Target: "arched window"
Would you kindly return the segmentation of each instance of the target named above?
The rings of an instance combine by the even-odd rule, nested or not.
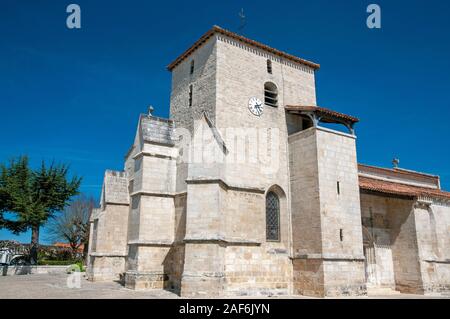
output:
[[[265,104],[272,107],[278,107],[278,92],[277,87],[274,83],[268,82],[266,82],[264,86],[264,92],[265,100]]]
[[[269,192],[266,197],[266,239],[270,241],[280,241],[280,201],[277,195],[273,192]]]

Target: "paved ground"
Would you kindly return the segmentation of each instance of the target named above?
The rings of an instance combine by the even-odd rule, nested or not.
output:
[[[114,299],[118,298],[131,299],[175,298],[178,296],[165,290],[147,292],[130,290],[115,282],[91,282],[82,277],[80,282],[81,288],[69,288],[67,284],[68,274],[33,274],[31,275],[9,276],[0,276],[0,299],[17,298],[30,299],[34,298],[63,299],[92,299],[96,298],[103,299]]]
[[[114,299],[118,298],[131,299],[178,298],[178,296],[170,292],[162,290],[152,291],[134,291],[125,288],[118,283],[114,282],[101,283],[97,282],[88,282],[85,278],[81,278],[81,288],[69,288],[67,284],[68,275],[64,274],[32,274],[34,275],[10,276],[0,276],[0,299],[23,298],[23,299],[40,298],[56,299],[54,298],[73,299],[79,298],[84,299],[92,299],[96,298],[103,299]],[[386,296],[373,296],[370,298],[394,298],[398,299],[425,298],[443,298],[443,296],[428,297],[412,295],[405,295]],[[295,299],[307,299],[307,297],[295,297]],[[76,283],[76,281],[71,281],[71,283]],[[445,296],[445,298],[450,298],[450,296]]]

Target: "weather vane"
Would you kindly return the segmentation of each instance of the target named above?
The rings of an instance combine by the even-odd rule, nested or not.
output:
[[[241,33],[241,35],[244,28],[246,25],[246,18],[244,14],[244,10],[242,7],[240,13],[239,11],[240,23],[241,21],[239,28],[239,33]]]

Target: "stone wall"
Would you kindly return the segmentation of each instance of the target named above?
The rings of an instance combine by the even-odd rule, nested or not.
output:
[[[264,51],[246,46],[225,36],[219,35],[217,42],[217,63],[216,112],[215,125],[222,134],[230,151],[226,158],[241,158],[245,156],[246,160],[235,165],[227,165],[226,180],[230,185],[243,185],[267,189],[273,185],[278,185],[288,193],[288,158],[286,113],[283,107],[288,104],[316,105],[314,72],[306,66],[288,64],[283,60]],[[249,98],[256,97],[264,102],[264,86],[265,82],[272,82],[277,86],[278,94],[278,107],[265,106],[263,114],[259,117],[250,113],[248,109]],[[272,74],[267,72],[267,58],[272,60]],[[235,142],[232,129],[242,130],[234,133],[241,140]],[[252,161],[251,156],[259,153],[256,160]],[[239,143],[249,145],[245,147],[239,148]],[[268,154],[265,158],[262,154]]]
[[[88,279],[95,281],[117,280],[121,278],[121,274],[125,271],[125,260],[127,253],[127,246],[129,201],[127,185],[127,176],[125,172],[106,171],[104,181],[101,199],[101,208],[96,210],[91,219],[91,243],[89,250]]]
[[[216,125],[221,129],[228,127],[233,124],[239,127],[275,127],[284,130],[286,125],[284,105],[316,105],[315,79],[313,70],[306,66],[289,64],[280,58],[262,50],[251,47],[221,35],[217,43],[217,114]],[[279,108],[266,107],[261,118],[256,117],[249,112],[247,108],[249,99],[253,97],[257,97],[264,102],[264,82],[271,82],[277,85]],[[267,59],[272,60],[272,74],[267,72]]]
[[[128,205],[107,204],[104,210],[99,212],[97,220],[98,222],[97,227],[96,244],[94,247],[93,253],[102,254],[109,254],[124,255],[127,251],[127,227],[126,227],[128,220]]]
[[[319,180],[320,212],[321,217],[322,253],[325,260],[323,269],[324,273],[325,295],[329,296],[350,295],[365,295],[364,257],[363,252],[359,187],[355,137],[337,132],[323,129],[317,129],[317,148]]]
[[[311,128],[289,136],[290,160],[291,192],[296,195],[292,199],[294,293],[321,296],[362,295],[366,293],[365,283],[359,191],[356,155],[355,138],[349,135],[320,128]]]
[[[243,294],[252,289],[266,294],[287,293],[289,289],[288,279],[292,271],[289,260],[290,240],[290,228],[289,181],[286,116],[283,106],[287,104],[299,104],[316,105],[314,71],[303,65],[287,62],[266,52],[248,47],[222,35],[216,35],[211,38],[191,56],[173,70],[172,75],[171,115],[179,127],[189,127],[192,133],[194,120],[201,119],[201,112],[206,111],[211,124],[206,125],[223,139],[227,148],[226,163],[177,164],[177,191],[187,191],[185,262],[181,290],[184,296],[196,290],[212,292],[214,285],[224,286],[227,294]],[[277,243],[265,241],[265,192],[276,187],[283,195],[281,214],[281,241]],[[269,80],[278,86],[279,108],[266,107],[262,117],[251,115],[247,108],[249,99],[254,96],[264,100],[264,83]],[[259,158],[257,153],[266,151],[257,147],[264,146],[271,151],[272,158]],[[193,107],[187,108],[189,84],[193,85]],[[189,276],[197,276],[208,281],[202,289],[201,283],[192,283]],[[272,60],[272,74],[268,74],[266,64],[268,58]],[[192,76],[190,71],[191,60],[195,60],[195,70]],[[217,254],[213,261],[203,257]],[[230,128],[244,131],[230,133]],[[270,135],[269,129],[276,130],[275,135]],[[189,252],[196,253],[196,258],[190,257]],[[210,140],[218,137],[213,134],[209,134]],[[258,259],[264,261],[264,266],[259,265]],[[267,143],[275,141],[275,148]],[[248,228],[248,223],[252,223],[255,227]],[[189,182],[187,186],[183,183],[186,178]],[[252,133],[247,129],[256,129]],[[204,139],[205,144],[211,143]]]
[[[223,272],[224,250],[220,243],[223,238],[223,212],[220,204],[224,195],[224,191],[218,183],[195,183],[193,184],[188,184],[187,195],[186,233],[184,238],[185,248],[185,256],[181,287],[181,294],[184,296],[204,296],[209,295],[218,296],[223,290],[223,282],[224,276]]]
[[[320,256],[322,249],[321,223],[320,212],[319,189],[316,134],[314,129],[309,129],[289,136],[289,149],[290,159],[289,159],[291,190],[292,194],[298,194],[291,199],[292,211],[292,255],[303,258],[293,258],[293,290],[294,294],[318,296],[323,294],[324,284],[322,261],[319,259],[308,258],[308,256]]]
[[[129,213],[128,234],[128,255],[126,264],[125,287],[136,289],[154,289],[159,288],[173,289],[169,279],[172,269],[169,254],[174,243],[175,231],[175,207],[174,203],[175,191],[177,150],[173,138],[174,125],[172,121],[151,116],[141,116],[134,144],[126,158],[126,168],[129,172],[129,186],[131,202]]]
[[[175,209],[175,226],[174,243],[170,250],[166,259],[167,261],[169,277],[169,281],[168,286],[174,291],[179,294],[181,294],[181,285],[182,275],[184,270],[185,252],[184,240],[186,232],[186,221],[187,199],[187,193],[181,193],[174,197]]]
[[[289,295],[292,271],[292,269],[287,250],[282,245],[278,245],[270,243],[264,243],[260,245],[231,245],[226,248],[225,257],[225,290],[224,294],[227,296],[257,296],[262,295],[266,296],[275,295]],[[280,246],[283,248],[274,248]]]
[[[125,274],[125,287],[136,290],[163,289],[167,287],[168,277],[164,263],[170,247],[167,245],[147,244],[131,244],[129,247],[129,252],[127,260],[127,270]]]
[[[92,281],[110,281],[123,280],[122,276],[125,270],[125,260],[126,256],[124,254],[115,256],[114,254],[108,254],[104,255],[96,253],[91,254],[92,259],[91,264],[91,271],[89,271],[88,279]]]
[[[172,70],[172,87],[170,101],[170,118],[174,120],[177,127],[188,129],[192,135],[194,126],[194,121],[200,119],[204,111],[213,121],[215,120],[216,80],[216,66],[217,60],[216,49],[216,38],[212,37],[202,46],[192,53],[190,57],[182,62]],[[192,101],[192,106],[189,106],[189,86],[192,85],[193,90]],[[194,73],[190,74],[191,61],[194,61]]]
[[[289,287],[290,263],[288,258],[289,236],[289,212],[286,193],[279,185],[261,187],[257,186],[265,183],[266,176],[253,175],[252,179],[256,185],[248,188],[248,180],[244,174],[248,166],[244,163],[229,163],[222,156],[215,162],[203,163],[199,162],[189,163],[188,168],[186,221],[185,248],[185,263],[183,269],[181,292],[183,296],[198,296],[203,294],[224,295],[243,295],[251,292],[259,294],[287,294]],[[265,195],[270,189],[279,195],[281,206],[280,226],[281,230],[281,242],[265,242]],[[212,132],[215,129],[203,124],[205,132],[201,133],[198,126],[195,132],[201,135],[200,143],[213,145],[211,150],[222,155],[221,145]],[[232,171],[238,176],[239,171],[243,172],[237,184],[228,183]],[[264,259],[264,267],[260,264]],[[254,226],[249,228],[249,223]],[[194,257],[189,254],[194,253]]]
[[[288,208],[286,195],[280,187],[272,187],[264,193],[256,192],[228,190],[226,194],[225,208],[226,216],[225,224],[226,228],[225,236],[230,242],[226,248],[225,255],[225,295],[285,295],[289,294],[291,274],[291,263],[289,259],[289,250],[290,236]],[[276,193],[280,200],[280,241],[266,241],[265,196],[269,190]]]
[[[298,116],[286,115],[284,105],[316,105],[315,78],[314,70],[307,66],[289,61],[221,34],[215,34],[172,70],[171,121],[148,115],[141,116],[133,145],[126,157],[125,172],[110,172],[105,175],[101,210],[93,220],[90,253],[90,271],[92,279],[115,278],[125,271],[125,286],[134,289],[170,289],[184,296],[216,297],[241,295],[278,295],[297,294],[317,296],[364,295],[366,291],[362,223],[365,227],[366,241],[374,247],[374,259],[377,263],[375,284],[385,287],[394,287],[404,292],[434,292],[448,289],[450,269],[449,209],[447,204],[435,203],[427,208],[421,204],[414,206],[412,199],[390,198],[359,193],[355,137],[320,127],[303,130],[303,122]],[[275,192],[280,200],[280,241],[266,241],[266,196],[269,191]],[[267,81],[277,85],[279,107],[265,106],[262,116],[255,116],[248,111],[248,100],[254,96],[264,102],[264,85]],[[180,139],[175,135],[187,128],[190,136]],[[194,138],[191,148],[182,148],[190,137]],[[202,155],[186,161],[185,151],[193,155]],[[272,62],[272,73],[267,72],[267,59]],[[192,86],[192,106],[188,105],[190,86]],[[414,182],[423,185],[428,184],[421,179]]]
[[[129,253],[125,278],[126,287],[137,289],[169,288],[169,280],[170,268],[167,257],[174,241],[175,231],[175,208],[174,201],[176,162],[170,146],[144,144],[143,151],[136,156],[134,177],[131,197],[132,201],[130,213],[129,232],[128,237]]]
[[[443,202],[435,201],[432,205],[426,205],[416,204],[414,211],[417,236],[417,240],[420,259],[421,273],[423,284],[424,294],[446,292],[450,291],[450,204]]]
[[[363,223],[368,230],[375,244],[377,264],[377,286],[389,286],[405,293],[425,294],[449,291],[449,275],[450,271],[449,230],[450,221],[449,214],[450,210],[448,204],[437,201],[430,203],[422,204],[411,198],[398,198],[372,194],[362,194],[361,199]],[[391,276],[391,262],[393,273]]]
[[[53,266],[41,265],[37,266],[21,265],[16,265],[12,266],[0,265],[0,274],[4,276],[19,275],[42,274],[67,274],[70,266]]]
[[[389,219],[389,223],[391,228],[391,240],[395,277],[396,289],[405,293],[423,293],[423,284],[420,272],[420,268],[416,230],[416,225],[413,210],[413,201],[410,199],[401,199],[391,198],[387,200],[387,206]]]
[[[361,205],[362,223],[365,230],[364,242],[366,247],[366,251],[373,249],[374,259],[376,260],[371,260],[370,256],[366,256],[366,261],[371,261],[374,265],[368,265],[370,274],[368,274],[368,284],[378,287],[388,287],[396,290],[394,266],[393,243],[391,240],[392,226],[390,219],[394,218],[389,213],[389,206],[396,206],[394,203],[400,201],[381,196],[377,196],[368,194],[361,194]]]
[[[291,275],[291,268],[288,252],[289,233],[286,198],[281,198],[281,242],[265,242],[265,198],[264,193],[254,193],[242,190],[230,190],[225,187],[215,184],[194,184],[188,186],[188,200],[187,209],[188,213],[186,238],[185,260],[181,292],[183,296],[198,296],[209,294],[220,296],[245,295],[261,295],[288,294]],[[209,193],[210,198],[206,201],[203,195]],[[215,216],[213,212],[220,212]]]

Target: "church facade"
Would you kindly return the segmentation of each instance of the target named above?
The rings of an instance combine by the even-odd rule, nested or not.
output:
[[[359,296],[375,291],[430,294],[450,291],[450,193],[441,190],[439,177],[395,167],[391,169],[358,164],[356,148],[355,117],[318,106],[316,102],[315,73],[320,66],[215,26],[168,66],[172,76],[170,119],[158,118],[150,113],[139,116],[135,139],[125,158],[124,171],[105,171],[100,207],[91,217],[88,275],[92,281],[121,280],[130,289],[168,289],[187,297],[210,297],[256,295]]]

